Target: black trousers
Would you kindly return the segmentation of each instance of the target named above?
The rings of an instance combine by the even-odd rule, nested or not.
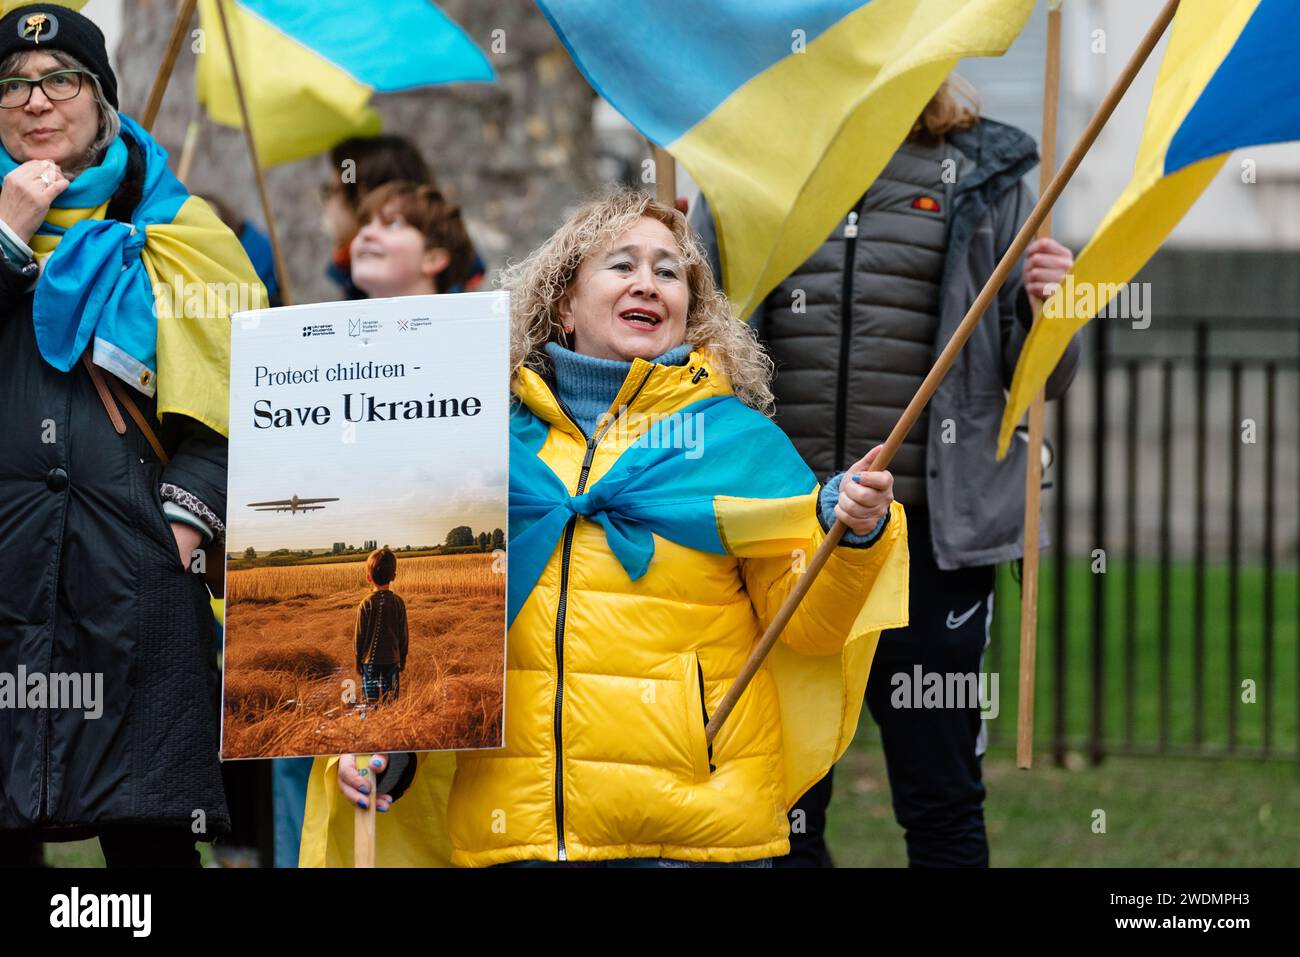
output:
[[[195,844],[195,836],[188,827],[164,827],[148,825],[123,824],[105,827],[99,831],[98,837],[107,868],[196,868],[200,866],[200,857]],[[37,831],[2,831],[0,835],[0,867],[43,867],[43,844]]]
[[[981,774],[983,743],[979,705],[957,708],[950,699],[941,707],[902,707],[916,702],[917,665],[923,674],[953,674],[978,674],[991,620],[995,567],[987,566],[946,571],[934,564],[927,514],[922,508],[908,510],[909,551],[911,556],[909,626],[882,633],[867,687],[866,705],[881,734],[895,817],[905,833],[909,864],[915,867],[988,867],[989,854],[983,816],[984,787]],[[801,798],[791,814],[791,854],[773,861],[776,866],[834,866],[824,839],[826,812],[832,789],[831,772]]]

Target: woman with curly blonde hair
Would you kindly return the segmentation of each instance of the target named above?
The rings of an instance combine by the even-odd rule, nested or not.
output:
[[[673,236],[689,296],[686,317],[686,340],[713,353],[720,369],[729,376],[737,398],[767,415],[772,409],[772,363],[747,326],[737,320],[729,302],[716,285],[709,264],[681,214],[638,192],[621,192],[584,206],[526,260],[505,270],[500,284],[512,294],[511,359],[513,367],[525,366],[543,373],[548,367],[545,344],[554,341],[569,347],[568,335],[559,316],[559,308],[582,262],[592,253],[645,218],[660,222]]]
[[[508,270],[513,358],[505,748],[459,753],[445,813],[453,864],[467,866],[524,863],[765,866],[788,849],[787,810],[852,737],[881,613],[863,610],[881,572],[905,550],[905,523],[888,472],[869,470],[875,450],[851,468],[853,481],[822,488],[769,417],[771,363],[721,295],[681,213],[642,196],[619,194],[584,205],[528,259]],[[784,631],[781,646],[756,677],[711,745],[705,724],[798,577],[800,557],[816,549],[837,515],[851,528]],[[341,791],[362,807],[370,800],[369,782],[345,755],[336,777]],[[380,777],[375,793],[381,811],[412,784],[409,772],[395,785]],[[412,827],[428,829],[428,800],[409,801]],[[884,619],[906,619],[906,595],[895,593]]]

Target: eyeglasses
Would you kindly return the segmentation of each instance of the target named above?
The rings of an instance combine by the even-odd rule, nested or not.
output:
[[[16,76],[0,79],[0,108],[11,109],[23,107],[29,102],[33,86],[39,85],[47,98],[51,101],[65,101],[76,97],[80,92],[83,84],[82,75],[89,71],[79,69],[65,69],[50,73],[42,77],[31,79]]]

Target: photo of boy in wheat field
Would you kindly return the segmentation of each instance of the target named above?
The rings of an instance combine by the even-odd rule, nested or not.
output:
[[[387,548],[305,558],[277,555],[229,561],[227,615],[240,625],[226,647],[225,665],[223,757],[232,758],[298,754],[489,747],[499,746],[502,714],[502,658],[501,627],[505,590],[503,551],[481,550],[477,543],[473,547]]]
[[[366,564],[367,579],[374,590],[358,606],[354,640],[357,652],[357,667],[367,705],[396,701],[400,691],[400,674],[405,668],[409,640],[405,602],[391,588],[397,572],[396,555],[386,546],[371,552]]]

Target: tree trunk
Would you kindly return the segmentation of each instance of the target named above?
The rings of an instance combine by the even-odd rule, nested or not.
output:
[[[496,84],[456,84],[375,97],[386,131],[404,133],[419,145],[444,191],[461,204],[469,232],[492,273],[510,259],[521,258],[552,232],[568,207],[594,187],[592,128],[593,93],[536,7],[530,3],[483,4],[467,0],[441,0],[440,7],[461,25],[488,56],[498,76]],[[297,302],[338,299],[338,288],[324,276],[333,249],[323,229],[318,186],[328,178],[328,158],[324,156],[269,168],[268,187]],[[124,112],[137,117],[143,108],[178,7],[178,0],[132,0],[123,10],[123,39],[118,49],[120,100]],[[264,222],[242,132],[205,121],[188,186],[195,192],[216,195],[254,223]],[[188,44],[177,61],[153,134],[170,153],[175,169],[189,121],[197,115],[194,92],[195,57]]]

